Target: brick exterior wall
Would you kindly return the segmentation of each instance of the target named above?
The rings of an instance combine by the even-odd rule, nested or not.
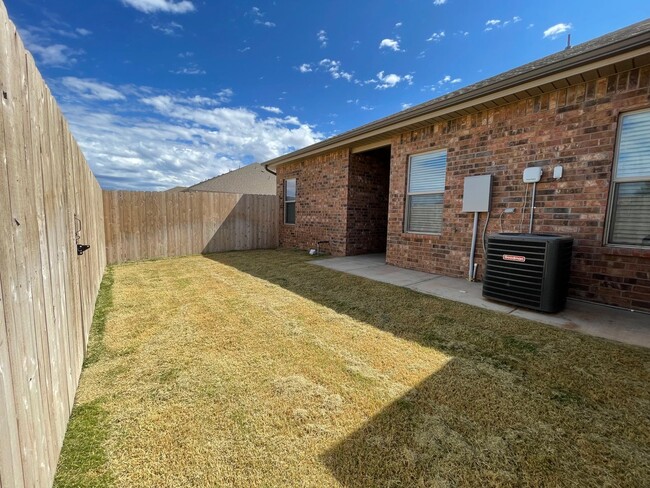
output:
[[[641,68],[572,86],[496,108],[400,134],[392,139],[388,212],[387,262],[397,266],[451,276],[466,277],[469,260],[473,214],[461,214],[464,176],[494,174],[493,198],[488,232],[528,232],[530,189],[522,226],[522,208],[526,186],[522,180],[523,168],[538,165],[545,171],[537,189],[534,232],[566,234],[575,237],[569,296],[623,307],[650,311],[650,250],[607,247],[603,245],[613,160],[619,115],[625,112],[650,107],[650,65]],[[364,246],[353,241],[354,228],[364,219],[359,217],[361,198],[356,198],[361,175],[368,173],[361,160],[345,151],[338,151],[319,157],[278,167],[278,194],[282,195],[283,178],[298,178],[297,222],[295,226],[280,225],[280,246],[307,249],[317,240],[328,239],[332,242],[331,254],[338,255],[359,253]],[[403,226],[408,158],[411,154],[446,148],[448,154],[442,235],[436,236],[403,233]],[[558,181],[552,179],[552,168],[557,165],[564,166],[564,177]],[[479,241],[476,258],[479,265],[479,280],[484,267],[482,246]],[[499,216],[506,207],[516,207],[516,213]],[[485,214],[481,214],[480,230],[485,223]]]
[[[390,153],[386,151],[374,151],[369,153],[357,154],[352,154],[350,158],[347,216],[347,255],[353,255],[382,252],[386,251],[387,231],[388,201],[390,177]]]
[[[315,248],[318,241],[329,241],[329,245],[325,247],[331,254],[341,256],[346,254],[348,177],[350,154],[348,150],[333,152],[314,158],[281,166],[277,169],[277,188],[280,199],[280,214],[279,239],[280,247],[303,249]],[[284,225],[284,181],[295,177],[297,190],[296,203],[296,225]]]
[[[487,233],[501,232],[500,215],[506,207],[516,207],[516,213],[503,216],[503,232],[528,232],[529,212],[527,207],[521,227],[521,211],[526,188],[521,176],[525,167],[540,166],[545,171],[537,188],[534,232],[572,235],[575,239],[569,296],[635,309],[650,310],[650,250],[604,247],[603,243],[618,120],[622,112],[650,107],[649,87],[650,67],[644,67],[520,101],[512,104],[430,126],[424,129],[401,134],[392,140],[392,158],[387,261],[392,265],[451,276],[466,277],[468,270],[473,214],[461,214],[464,176],[494,174],[491,217]],[[403,232],[403,223],[408,155],[443,148],[448,150],[443,233],[439,236],[407,234]],[[551,176],[554,165],[564,166],[564,177],[556,182]],[[484,267],[482,246],[479,241],[477,252],[480,279]],[[481,231],[487,214],[482,214],[480,224]]]

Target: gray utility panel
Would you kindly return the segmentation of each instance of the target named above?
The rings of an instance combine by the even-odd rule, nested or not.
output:
[[[464,187],[462,212],[489,212],[490,208],[492,181],[492,175],[481,175],[479,176],[472,176],[464,178]]]

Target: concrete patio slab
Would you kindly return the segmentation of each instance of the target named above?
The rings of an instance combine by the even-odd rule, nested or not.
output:
[[[381,266],[385,266],[385,254],[370,254],[368,255],[353,256],[338,258],[327,258],[312,262],[314,263],[328,268],[346,272],[351,270],[370,267],[374,265]]]
[[[509,305],[486,300],[482,296],[482,285],[478,283],[456,278],[446,277],[441,277],[437,279],[422,282],[407,287],[423,293],[456,301],[499,312],[507,313],[511,313],[516,310],[516,307]]]
[[[650,314],[637,312],[569,299],[565,310],[556,314],[547,314],[487,300],[482,297],[482,285],[459,278],[448,277],[400,268],[385,264],[385,254],[366,255],[314,260],[312,264],[390,284],[406,287],[415,291],[531,320],[553,326],[642,347],[650,348]]]
[[[404,286],[409,287],[427,281],[435,281],[439,276],[426,273],[399,268],[392,266],[384,265],[378,266],[377,265],[364,268],[355,268],[353,274],[375,280],[399,286]]]

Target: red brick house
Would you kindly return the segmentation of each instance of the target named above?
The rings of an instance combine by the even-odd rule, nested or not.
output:
[[[457,277],[467,276],[474,214],[461,212],[465,176],[492,174],[493,184],[487,232],[528,232],[531,196],[529,185],[521,178],[526,167],[541,167],[543,172],[536,189],[534,231],[574,236],[570,296],[607,304],[650,311],[650,19],[634,25],[542,59],[267,162],[268,168],[277,172],[277,189],[280,200],[280,247],[307,249],[315,247],[317,241],[328,241],[331,254],[340,256],[386,251],[386,262],[401,267]],[[484,266],[482,246],[477,245],[478,278]],[[552,177],[556,166],[563,168],[561,179]],[[480,214],[480,229],[486,225],[487,212]]]

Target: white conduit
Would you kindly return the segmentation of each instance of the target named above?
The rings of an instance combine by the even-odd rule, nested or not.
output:
[[[470,281],[474,281],[476,271],[474,261],[474,257],[476,248],[476,244],[478,228],[478,224],[479,212],[474,212],[473,234],[472,238],[470,256],[470,262],[469,267],[468,278]]]

